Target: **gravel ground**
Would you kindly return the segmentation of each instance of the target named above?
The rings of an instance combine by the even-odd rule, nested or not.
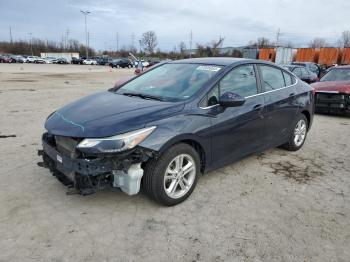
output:
[[[350,118],[316,115],[313,126],[302,150],[292,153],[279,149],[273,149],[246,158],[236,163],[206,175],[200,179],[196,189],[190,198],[178,206],[167,208],[158,205],[141,194],[131,197],[117,191],[102,191],[90,196],[66,195],[66,189],[44,169],[36,166],[40,159],[36,153],[40,146],[40,138],[43,131],[43,124],[47,115],[64,104],[82,96],[110,87],[120,78],[134,73],[128,69],[109,69],[103,66],[0,64],[0,171],[1,179],[0,200],[0,261],[210,261],[343,261],[350,262]]]

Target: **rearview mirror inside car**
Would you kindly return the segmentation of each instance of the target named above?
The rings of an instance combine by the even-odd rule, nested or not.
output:
[[[219,103],[221,106],[228,107],[235,107],[243,105],[245,102],[245,98],[235,93],[229,92],[227,92],[222,95],[221,95],[219,99]]]

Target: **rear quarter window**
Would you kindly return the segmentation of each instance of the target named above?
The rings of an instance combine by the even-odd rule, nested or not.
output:
[[[285,83],[283,74],[282,70],[272,66],[259,65],[262,76],[265,91],[269,91],[274,90],[285,87]]]

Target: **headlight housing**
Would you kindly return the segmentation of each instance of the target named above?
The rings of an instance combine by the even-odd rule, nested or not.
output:
[[[134,148],[136,146],[144,140],[155,130],[156,126],[151,126],[153,127],[148,127],[126,133],[110,137],[102,138],[87,138],[81,141],[77,146],[79,150],[85,153],[114,153],[123,151]]]

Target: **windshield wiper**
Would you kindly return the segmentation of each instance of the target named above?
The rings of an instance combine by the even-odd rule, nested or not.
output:
[[[125,92],[121,94],[123,95],[130,96],[134,96],[139,97],[145,99],[150,99],[160,101],[165,101],[165,99],[159,96],[157,96],[146,94],[130,92]]]

